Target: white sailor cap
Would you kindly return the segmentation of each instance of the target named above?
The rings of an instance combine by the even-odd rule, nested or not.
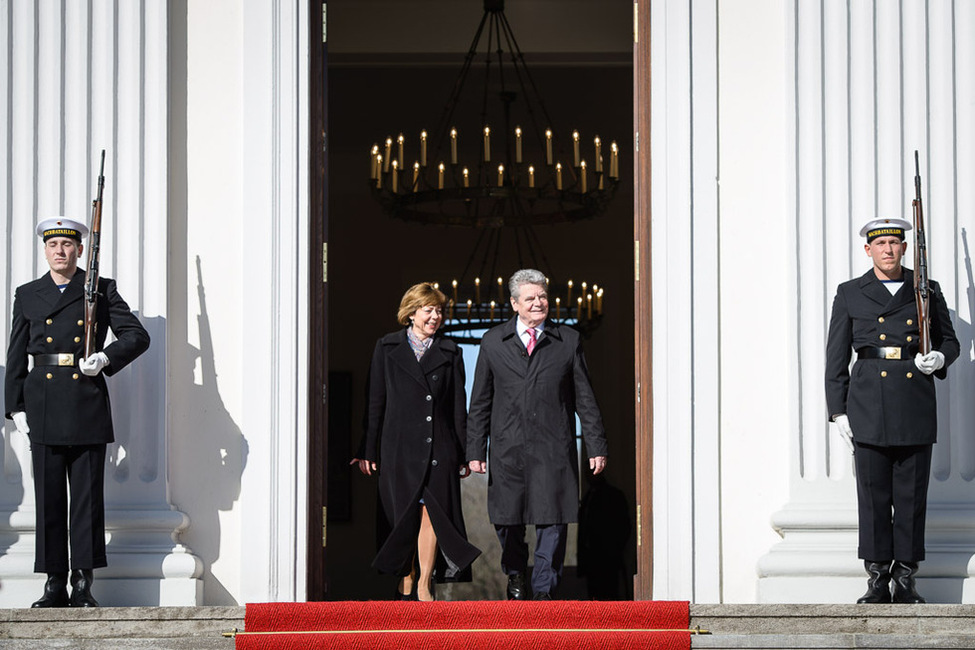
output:
[[[860,230],[859,235],[867,238],[867,243],[880,236],[894,236],[905,239],[905,232],[912,229],[911,223],[905,220],[897,218],[877,218],[866,223]]]
[[[58,216],[45,219],[38,223],[36,229],[36,235],[42,237],[44,242],[53,237],[67,237],[75,239],[80,242],[89,233],[89,229],[85,224],[63,216]]]

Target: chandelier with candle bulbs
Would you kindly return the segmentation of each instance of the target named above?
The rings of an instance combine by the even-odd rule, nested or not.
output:
[[[484,13],[435,130],[419,132],[413,142],[402,133],[388,136],[371,146],[369,188],[388,215],[411,222],[482,229],[481,236],[463,273],[443,286],[451,302],[443,329],[456,338],[480,339],[477,332],[512,317],[502,277],[516,268],[534,267],[551,274],[534,227],[590,219],[604,212],[619,186],[619,150],[615,140],[606,145],[599,135],[584,137],[579,130],[557,133],[505,15],[503,0],[484,0]],[[597,327],[602,315],[602,287],[550,277],[550,317],[575,327],[587,336]],[[481,92],[464,93],[476,71],[483,72]],[[518,261],[506,260],[505,251],[517,250]],[[486,34],[484,52],[477,50]],[[508,264],[500,274],[498,264]]]

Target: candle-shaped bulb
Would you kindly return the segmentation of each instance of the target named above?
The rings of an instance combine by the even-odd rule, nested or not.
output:
[[[562,190],[562,170],[561,163],[556,163],[556,190]]]
[[[594,154],[595,152],[594,165],[595,165],[594,170],[597,174],[603,171],[602,167],[601,144],[601,140],[598,135],[594,139]]]
[[[480,305],[481,300],[480,295],[480,278],[476,276],[475,281],[475,302]]]
[[[494,319],[494,315],[496,304],[496,303],[493,299],[490,303],[490,319],[492,320]]]
[[[502,276],[497,278],[498,292],[498,301],[502,303],[504,302],[503,293],[503,280]]]
[[[404,161],[404,149],[405,139],[403,134],[399,134],[397,140],[398,147],[397,154],[397,159],[399,167],[403,169]]]
[[[470,321],[472,305],[472,300],[468,299],[467,302],[467,317]]]
[[[391,164],[392,164],[391,181],[392,192],[396,194],[398,187],[398,161],[394,159]]]
[[[469,187],[469,172],[468,168],[465,167],[463,170],[463,184],[464,188]]]
[[[578,131],[573,131],[572,136],[573,142],[573,146],[574,166],[579,168],[580,162],[580,136]]]
[[[385,144],[384,164],[383,169],[384,174],[389,171],[389,167],[392,156],[392,137],[387,137]]]
[[[457,164],[457,132],[456,128],[452,128],[450,132],[451,144],[450,142],[451,152],[451,164]]]
[[[567,303],[569,303],[569,308],[571,308],[572,294],[573,286],[573,282],[570,278],[567,283]]]
[[[551,129],[547,129],[545,133],[546,141],[546,164],[550,166],[553,162],[552,141],[552,133]]]
[[[484,130],[484,162],[490,161],[491,158],[490,153],[490,127],[485,125]]]
[[[375,180],[379,174],[379,166],[377,157],[379,156],[379,148],[378,144],[374,144],[371,150],[370,157],[370,179]]]
[[[592,294],[590,293],[591,294],[587,294],[587,318],[591,318],[592,316]]]
[[[419,162],[414,162],[413,185],[413,191],[417,193],[419,182],[418,184],[420,164]]]
[[[561,299],[560,297],[556,297],[556,320],[560,319],[561,317]]]
[[[498,169],[498,177],[497,184],[498,182],[498,187],[502,187],[503,185],[503,180],[504,166],[499,164]]]
[[[440,162],[438,170],[438,189],[444,189],[444,174],[445,166],[443,162]]]
[[[420,149],[420,166],[425,167],[427,166],[427,132],[423,130],[420,135],[420,140],[421,144]]]
[[[611,143],[611,157],[609,174],[610,178],[615,179],[619,177],[618,158],[618,148],[615,141]]]
[[[582,194],[587,192],[587,171],[585,159],[580,162],[580,186]]]
[[[576,317],[577,319],[581,319],[582,307],[583,302],[583,298],[580,296],[577,300],[577,310]]]
[[[533,166],[529,166],[529,188],[535,188],[535,171]]]
[[[377,154],[377,171],[382,168],[383,161],[383,157],[381,154]],[[376,179],[376,187],[379,188],[381,187],[381,173],[377,173]]]
[[[515,163],[522,163],[522,130],[520,127],[516,127],[515,132],[516,137],[515,150]]]

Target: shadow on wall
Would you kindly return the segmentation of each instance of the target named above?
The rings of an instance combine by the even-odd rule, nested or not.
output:
[[[10,524],[11,515],[23,501],[25,493],[23,470],[30,471],[29,446],[25,436],[17,433],[11,420],[4,420],[3,424],[4,430],[3,443],[0,447],[0,476],[2,480],[0,484],[0,557],[7,555],[11,546],[18,541],[19,535]],[[0,385],[5,383],[5,366],[0,366]],[[2,413],[8,412],[3,398],[0,394],[0,404],[3,404]],[[0,577],[0,589],[4,588],[2,575]]]
[[[181,476],[190,477],[193,482],[192,497],[177,506],[190,517],[190,526],[185,540],[191,551],[204,562],[204,602],[209,605],[237,605],[236,599],[211,572],[213,564],[219,559],[221,540],[220,512],[232,510],[240,494],[241,477],[247,462],[248,444],[224,404],[218,388],[213,348],[213,341],[206,301],[201,260],[198,255],[196,261],[199,308],[198,324],[200,349],[188,345],[174,352],[174,382],[184,382],[189,388],[181,396],[180,401],[185,407],[182,424],[172,435],[179,437],[181,459],[179,470]]]
[[[968,484],[975,478],[975,431],[970,429],[970,423],[975,422],[975,400],[971,400],[967,395],[975,384],[975,361],[972,356],[975,343],[975,326],[961,319],[959,310],[951,312],[961,352],[958,361],[949,368],[949,381],[936,383],[939,397],[938,401],[939,441],[935,446],[932,467],[932,478],[944,482],[954,474]],[[975,280],[966,228],[961,228],[961,235],[966,273],[966,297],[968,314],[975,314]]]

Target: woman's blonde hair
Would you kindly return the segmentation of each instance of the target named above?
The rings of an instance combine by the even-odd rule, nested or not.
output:
[[[410,287],[403,295],[398,312],[398,322],[402,325],[409,325],[410,317],[419,309],[426,306],[438,306],[442,308],[447,304],[447,297],[430,282],[421,282]]]

